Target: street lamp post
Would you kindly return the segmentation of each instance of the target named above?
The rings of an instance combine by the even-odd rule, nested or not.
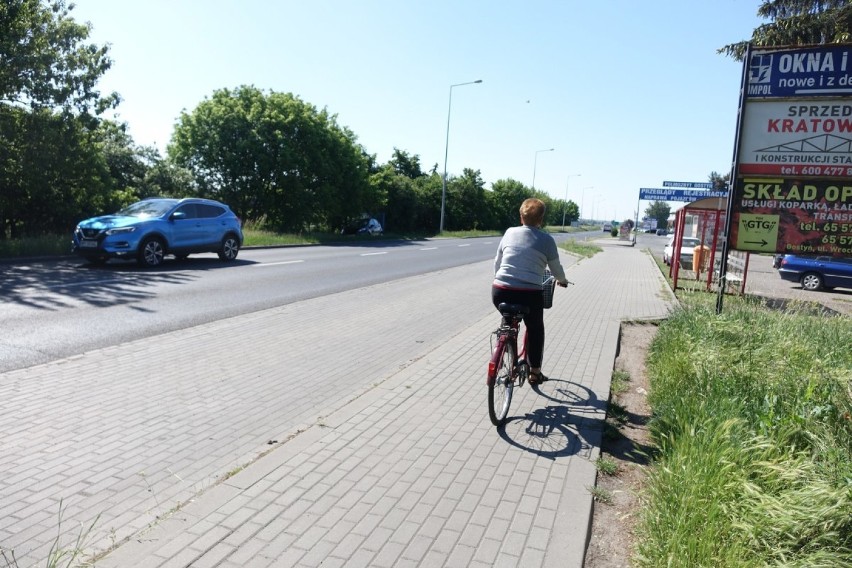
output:
[[[447,179],[447,167],[448,149],[449,133],[452,98],[452,89],[457,86],[461,86],[482,83],[481,79],[474,81],[450,85],[449,95],[448,114],[446,135],[444,168],[442,188],[442,194],[439,233],[443,232],[444,225]]]
[[[602,202],[606,200],[606,198],[600,195],[596,195],[596,196],[593,202],[592,219],[593,223],[595,220],[595,209],[597,206],[597,204]]]
[[[545,149],[536,151],[535,153],[534,164],[534,168],[532,182],[532,190],[535,190],[535,181],[537,165],[537,157],[539,153],[546,152],[551,152],[555,150],[554,148],[548,148],[550,149]]]
[[[581,189],[581,199],[580,214],[582,218],[582,211],[584,203],[584,197],[585,189],[592,189],[595,187],[593,186],[587,186]]]
[[[571,174],[567,176],[566,184],[565,197],[565,202],[563,207],[563,211],[562,230],[565,231],[565,223],[567,210],[568,192],[568,188],[569,182],[571,177],[579,177],[582,175],[578,173],[579,174]]]

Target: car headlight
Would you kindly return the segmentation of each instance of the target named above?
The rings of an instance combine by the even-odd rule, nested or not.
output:
[[[110,236],[118,234],[129,233],[135,231],[135,227],[122,227],[120,228],[114,228],[106,230],[105,234]]]

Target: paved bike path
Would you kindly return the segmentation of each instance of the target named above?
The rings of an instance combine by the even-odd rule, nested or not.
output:
[[[0,544],[21,525],[35,538],[54,533],[56,496],[68,495],[75,522],[102,510],[95,547],[109,546],[111,529],[120,545],[96,564],[104,567],[153,566],[581,566],[588,533],[596,460],[620,320],[665,317],[673,299],[649,254],[609,239],[604,253],[570,266],[569,277],[576,285],[557,292],[554,308],[548,311],[545,371],[553,380],[536,389],[518,389],[505,430],[497,431],[488,421],[484,378],[489,336],[499,319],[488,301],[490,262],[347,293],[343,297],[261,312],[96,352],[3,377],[16,408],[27,409],[11,423],[0,422],[9,452],[0,462],[9,474],[0,486]],[[338,336],[352,340],[317,350],[317,361],[294,359],[281,343],[318,348],[330,323]],[[425,288],[436,302],[395,303],[389,288]],[[352,311],[351,304],[383,293],[384,313]],[[381,320],[380,344],[366,351],[358,340]],[[424,343],[421,354],[401,363],[393,354],[415,341]],[[221,482],[213,475],[225,465],[250,462]],[[471,323],[446,334],[439,331],[454,317]],[[454,310],[429,311],[449,300],[463,302]],[[170,502],[192,501],[169,515]],[[357,357],[360,377],[346,372]],[[419,340],[437,329],[440,341]],[[214,417],[241,416],[223,424]],[[324,374],[313,387],[316,369]]]
[[[673,300],[649,254],[619,243],[569,269],[569,278],[577,284],[559,294],[546,316],[547,335],[545,367],[552,380],[536,390],[525,387],[516,392],[506,429],[498,432],[488,421],[483,375],[489,352],[488,338],[496,323],[496,314],[489,314],[420,359],[237,474],[214,487],[155,528],[125,544],[99,562],[98,566],[214,566],[227,567],[250,566],[475,566],[581,566],[591,518],[592,499],[586,487],[593,486],[610,379],[622,319],[665,318]]]

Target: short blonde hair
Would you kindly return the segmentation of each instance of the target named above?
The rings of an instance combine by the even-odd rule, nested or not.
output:
[[[528,198],[522,203],[519,211],[522,223],[525,225],[534,226],[541,226],[544,218],[546,208],[544,202],[536,198]]]

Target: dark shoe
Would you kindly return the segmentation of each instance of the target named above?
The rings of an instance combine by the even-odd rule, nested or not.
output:
[[[530,385],[537,385],[549,380],[541,371],[537,373],[530,371],[528,381]]]

